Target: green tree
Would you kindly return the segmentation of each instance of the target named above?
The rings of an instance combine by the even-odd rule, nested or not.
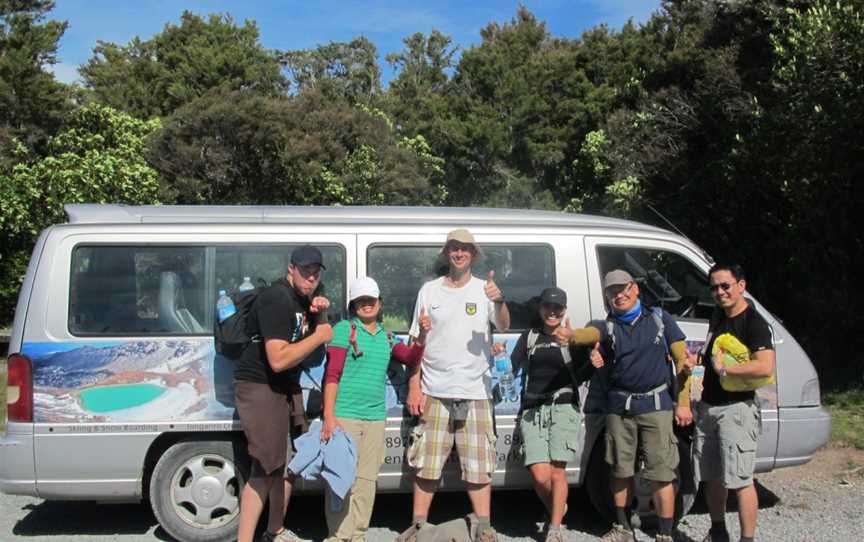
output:
[[[0,252],[0,325],[11,320],[18,291],[36,237],[43,228],[64,220],[63,205],[69,203],[124,203],[135,204],[156,203],[158,185],[157,172],[146,164],[143,155],[146,139],[159,125],[158,121],[141,121],[103,105],[92,104],[73,112],[65,129],[49,140],[47,147],[48,155],[30,164],[21,163],[14,166],[9,174],[0,174],[0,230],[3,234],[4,243]]]
[[[168,115],[181,106],[217,87],[251,90],[266,95],[278,95],[284,93],[287,88],[276,53],[265,49],[260,44],[258,27],[249,20],[239,27],[229,15],[211,15],[206,19],[185,10],[178,25],[167,24],[161,33],[148,40],[134,38],[126,47],[100,41],[94,50],[94,55],[80,70],[85,85],[90,88],[97,100],[140,118]]]
[[[439,203],[443,193],[440,188],[440,161],[422,140],[407,140],[396,135],[389,120],[379,111],[332,98],[310,89],[296,97],[267,97],[243,91],[213,93],[182,108],[166,121],[165,127],[152,142],[147,156],[165,181],[165,199],[182,203],[313,204],[384,203],[393,204]]]
[[[380,73],[377,57],[377,47],[365,37],[360,37],[348,42],[331,42],[313,49],[282,52],[281,60],[288,70],[294,91],[300,93],[314,90],[334,99],[345,99],[353,103],[367,103],[381,92]]]
[[[47,138],[57,130],[69,108],[66,89],[46,68],[56,62],[56,53],[59,41],[68,26],[66,22],[45,21],[45,16],[53,7],[53,2],[44,0],[0,0],[0,169],[8,167],[33,151],[41,151]]]

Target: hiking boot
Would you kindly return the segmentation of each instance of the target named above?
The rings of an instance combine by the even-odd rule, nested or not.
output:
[[[635,542],[636,540],[633,531],[625,529],[621,524],[614,523],[612,529],[605,534],[601,539],[602,542]]]
[[[710,530],[703,539],[702,542],[730,542],[730,538],[728,532],[718,533],[712,533]]]
[[[560,526],[555,528],[549,527],[546,533],[545,542],[565,542],[563,527]]]
[[[272,533],[266,530],[261,537],[261,542],[312,542],[301,538],[289,529],[286,528],[277,533]]]
[[[655,542],[674,542],[674,540],[672,536],[668,535],[657,534],[655,537]]]

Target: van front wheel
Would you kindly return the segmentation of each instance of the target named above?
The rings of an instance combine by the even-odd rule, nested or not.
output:
[[[242,476],[236,465],[234,448],[230,441],[185,441],[173,445],[161,456],[152,473],[150,487],[150,501],[156,518],[168,534],[182,542],[214,542],[232,540],[236,535],[239,512],[239,497],[243,482]]]

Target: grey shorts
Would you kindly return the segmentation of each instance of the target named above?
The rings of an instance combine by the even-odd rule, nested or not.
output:
[[[703,481],[722,480],[726,489],[738,489],[752,485],[760,423],[760,410],[756,401],[745,401],[718,406],[699,403],[696,412],[696,418],[694,448],[694,468],[698,469],[699,479]]]

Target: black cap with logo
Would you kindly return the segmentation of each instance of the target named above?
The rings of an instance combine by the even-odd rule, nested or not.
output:
[[[550,287],[543,290],[540,297],[541,303],[560,305],[566,307],[567,305],[567,295],[563,290],[557,287]]]

